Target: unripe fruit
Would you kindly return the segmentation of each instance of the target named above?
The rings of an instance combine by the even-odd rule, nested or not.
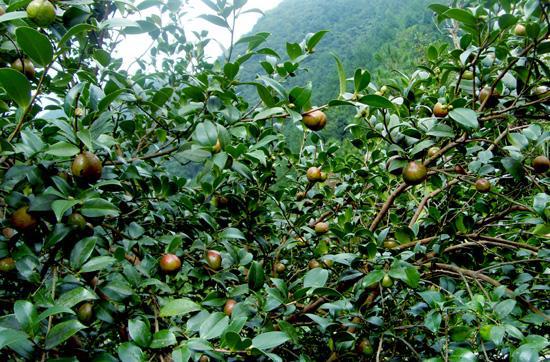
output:
[[[286,270],[286,266],[282,263],[279,262],[275,264],[274,268],[277,273],[282,273]]]
[[[211,269],[215,270],[219,270],[221,266],[222,259],[221,255],[218,251],[214,250],[208,250],[206,255],[206,259],[207,263]]]
[[[369,340],[365,338],[360,341],[357,345],[356,350],[359,354],[361,354],[365,356],[371,356],[374,352],[374,350]]]
[[[78,309],[77,314],[78,318],[81,322],[86,323],[90,322],[93,316],[93,305],[90,303],[83,303]]]
[[[483,341],[488,341],[490,340],[490,333],[493,326],[494,325],[484,325],[480,327],[479,334]]]
[[[381,93],[384,94],[386,93],[388,89],[387,86],[385,86],[385,85],[381,87],[380,90]]]
[[[495,107],[498,103],[499,93],[495,90],[494,90],[491,95],[491,87],[485,86],[481,91],[479,95],[480,100],[482,103],[485,102],[486,106],[491,107]]]
[[[297,193],[296,194],[296,200],[299,201],[303,200],[306,197],[306,193],[302,191]]]
[[[329,268],[333,266],[334,262],[332,259],[329,259],[326,258],[322,259],[323,264],[327,267],[329,267]]]
[[[318,222],[315,226],[314,228],[316,233],[319,234],[323,234],[328,232],[329,228],[329,227],[328,223],[324,222]]]
[[[5,13],[5,8],[2,6],[0,6],[0,16],[4,15]]]
[[[23,60],[22,60],[18,58],[11,64],[11,68],[16,70],[24,74],[27,78],[31,79],[35,77],[35,69],[34,65],[31,60],[27,58],[23,58]]]
[[[306,175],[309,182],[316,182],[321,180],[321,169],[317,167],[310,167],[307,171]]]
[[[491,187],[491,183],[487,180],[483,178],[482,179],[478,179],[475,183],[475,187],[478,192],[483,193],[487,193],[490,191]]]
[[[427,156],[430,158],[435,156],[440,150],[440,148],[435,146],[430,148],[429,148],[427,152]]]
[[[383,287],[387,288],[392,286],[393,285],[393,281],[389,275],[387,274],[385,274],[383,278],[381,283]]]
[[[416,162],[411,160],[403,169],[402,174],[404,182],[408,185],[416,185],[422,183],[426,179],[427,175],[427,170],[425,166],[421,163]]]
[[[163,255],[160,261],[160,267],[163,272],[167,273],[171,273],[176,271],[180,269],[181,267],[181,261],[179,257],[173,254],[166,254],[164,255]]]
[[[534,94],[537,98],[542,99],[546,98],[550,96],[550,89],[548,86],[542,85],[533,89],[533,96]]]
[[[320,263],[317,260],[313,259],[309,261],[308,266],[311,269],[319,268],[320,267]]]
[[[321,172],[320,181],[323,182],[327,180],[328,178],[328,173],[324,172]]]
[[[396,241],[392,240],[386,240],[388,241],[384,241],[383,246],[387,249],[392,249],[398,246],[398,243]]]
[[[24,231],[33,229],[38,223],[38,221],[33,215],[28,212],[29,207],[27,205],[16,210],[11,216],[10,221],[12,226],[16,229],[20,231]]]
[[[234,307],[237,303],[236,301],[232,299],[228,299],[225,304],[224,307],[224,312],[227,316],[231,316]]]
[[[439,103],[436,103],[433,109],[433,114],[435,117],[442,118],[447,116],[448,114],[448,106],[446,105],[444,105],[438,102]]]
[[[8,272],[14,270],[16,266],[15,260],[14,259],[10,257],[5,257],[7,258],[0,259],[0,271],[3,272]]]
[[[467,70],[466,72],[465,70],[462,76],[462,79],[469,80],[473,80],[474,78],[474,73],[471,71]]]
[[[47,0],[34,0],[29,3],[26,9],[28,17],[32,20],[38,25],[42,27],[48,26],[54,22],[56,17],[55,7],[52,3]]]
[[[102,172],[102,164],[98,157],[94,154],[90,152],[86,151],[76,156],[72,164],[71,169],[72,172],[75,177],[79,178],[88,183],[93,183],[97,181],[101,178]]]
[[[70,215],[69,216],[67,220],[67,224],[73,227],[78,230],[83,230],[86,228],[87,224],[86,219],[80,214],[75,212]]]
[[[212,147],[212,152],[215,153],[219,153],[221,151],[222,147],[221,143],[219,139],[220,138],[218,138],[215,145],[213,146]]]
[[[542,155],[536,157],[533,161],[532,165],[536,173],[545,173],[550,167],[550,161],[546,156]]]
[[[311,130],[316,131],[318,131],[324,128],[327,122],[327,118],[324,112],[323,112],[319,110],[314,110],[316,111],[309,112],[304,114],[302,119],[305,126]]]
[[[514,30],[515,35],[520,36],[525,36],[526,34],[526,27],[522,24],[517,24]]]

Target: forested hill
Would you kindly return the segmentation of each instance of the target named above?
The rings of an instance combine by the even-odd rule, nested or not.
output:
[[[251,33],[266,32],[271,33],[266,45],[285,55],[286,42],[301,42],[307,33],[330,30],[316,49],[316,54],[305,63],[308,73],[300,73],[290,81],[292,85],[303,85],[311,79],[314,88],[313,99],[318,105],[336,96],[338,89],[338,78],[334,59],[330,53],[337,54],[343,62],[349,78],[353,69],[360,67],[367,69],[371,72],[374,81],[387,78],[392,70],[409,71],[416,65],[421,63],[424,56],[425,45],[443,37],[433,23],[432,12],[426,7],[435,0],[284,0],[279,6],[265,14],[254,27]],[[245,79],[252,79],[258,74],[264,74],[263,69],[255,62],[249,62],[244,75]],[[326,130],[332,134],[335,129],[341,129],[343,114],[337,111],[336,116],[339,120],[339,125],[334,122]],[[246,92],[254,91],[250,88]]]

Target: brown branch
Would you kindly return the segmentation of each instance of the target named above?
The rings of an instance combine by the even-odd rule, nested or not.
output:
[[[430,199],[436,196],[441,192],[451,186],[455,184],[460,180],[457,179],[452,179],[446,186],[436,190],[425,196],[420,203],[414,215],[409,224],[409,228],[412,228],[420,216],[424,208],[429,200]]]
[[[135,157],[128,160],[119,160],[109,161],[111,160],[104,162],[107,164],[118,165],[122,164],[129,163],[140,160],[145,160],[152,159],[164,156],[172,153],[178,150],[178,148],[177,147],[173,147],[166,150],[158,152],[153,153],[139,157]]]
[[[408,185],[404,183],[401,183],[394,192],[390,195],[373,221],[370,226],[369,229],[371,232],[374,231],[389,209],[397,197],[408,188]]]
[[[517,247],[506,243],[502,243],[494,241],[485,240],[481,240],[481,241],[470,242],[466,242],[454,245],[451,246],[446,248],[441,254],[464,248],[486,245],[486,244],[503,247],[504,248],[513,249],[517,249]],[[536,255],[536,253],[532,251],[530,252],[535,255]]]
[[[539,248],[529,244],[510,241],[508,240],[496,237],[486,236],[488,235],[466,234],[468,235],[463,235],[467,238],[478,240],[483,240],[495,242],[526,249],[536,252],[538,252]]]
[[[483,219],[478,221],[477,224],[483,226],[502,219],[506,217],[509,214],[515,211],[529,211],[528,209],[522,206],[516,205],[512,205],[503,211],[492,216]]]
[[[392,249],[393,250],[403,250],[411,248],[416,246],[417,245],[423,245],[428,243],[438,238],[438,236],[433,236],[426,238],[417,240],[399,245]]]

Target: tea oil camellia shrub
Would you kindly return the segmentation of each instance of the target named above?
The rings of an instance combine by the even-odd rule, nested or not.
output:
[[[534,0],[441,1],[430,6],[434,22],[450,41],[429,45],[415,72],[397,70],[382,80],[365,69],[349,70],[342,55],[323,52],[330,33],[323,30],[289,41],[281,52],[267,46],[268,33],[251,34],[235,40],[220,59],[205,59],[204,48],[211,40],[206,33],[185,34],[179,22],[194,2],[181,0],[84,1],[4,1],[6,14],[0,16],[0,126],[0,356],[2,361],[509,361],[539,361],[550,356],[548,271],[550,267],[549,122],[550,3]],[[334,60],[334,69],[333,99],[320,105],[315,97],[321,85],[301,81],[309,62],[324,56]],[[209,13],[200,17],[232,35],[247,1],[202,0]],[[139,33],[151,42],[150,49],[130,66],[116,56],[121,40]],[[323,128],[336,108],[352,112],[342,141]],[[263,69],[252,79],[244,77],[252,63]],[[243,88],[256,94],[255,100],[242,97]],[[330,28],[318,23],[313,31]]]

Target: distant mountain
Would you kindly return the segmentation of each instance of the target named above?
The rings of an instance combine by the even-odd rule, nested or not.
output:
[[[330,30],[316,49],[316,54],[305,65],[310,71],[301,73],[291,80],[291,85],[304,85],[311,80],[314,89],[313,99],[316,104],[321,104],[335,97],[338,90],[338,80],[335,63],[331,53],[337,54],[344,64],[348,77],[352,75],[354,69],[361,67],[370,71],[375,83],[385,78],[395,69],[402,71],[410,71],[423,60],[425,45],[443,37],[434,24],[431,11],[427,7],[434,0],[284,0],[279,6],[267,12],[257,23],[251,33],[266,32],[272,33],[266,44],[281,54],[285,54],[286,42],[299,42],[309,33],[325,30]],[[244,78],[250,80],[258,74],[266,74],[256,61],[247,62]],[[349,114],[336,111],[337,122],[331,122],[327,132],[334,134],[342,129],[342,123],[347,123],[344,118],[349,118]],[[252,89],[246,89],[246,95],[251,96]]]

